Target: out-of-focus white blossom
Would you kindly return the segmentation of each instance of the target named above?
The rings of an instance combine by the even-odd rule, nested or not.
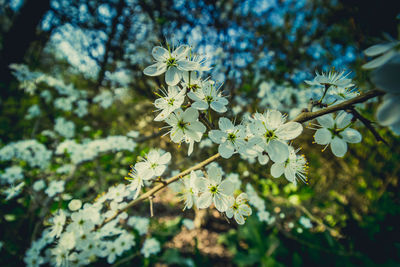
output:
[[[148,238],[150,239],[146,239],[141,250],[141,253],[147,258],[151,256],[149,255],[156,254],[161,250],[160,244],[158,240],[154,238]]]

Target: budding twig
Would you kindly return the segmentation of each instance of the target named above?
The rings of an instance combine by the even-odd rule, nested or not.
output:
[[[348,111],[357,119],[361,121],[366,127],[374,136],[375,138],[378,142],[380,141],[387,145],[389,144],[380,136],[380,135],[373,126],[371,121],[366,118],[357,111],[354,107],[350,107]]]

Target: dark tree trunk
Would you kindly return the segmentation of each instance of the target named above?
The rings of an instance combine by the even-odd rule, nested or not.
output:
[[[25,4],[23,5],[15,19],[9,31],[4,34],[3,38],[2,49],[0,55],[0,92],[2,99],[8,96],[10,91],[10,83],[13,79],[9,67],[10,63],[22,63],[31,43],[37,39],[37,28],[43,17],[50,8],[50,0],[26,0]]]

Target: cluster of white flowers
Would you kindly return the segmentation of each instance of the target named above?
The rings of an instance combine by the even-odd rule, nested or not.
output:
[[[151,150],[142,160],[138,162],[133,166],[131,166],[131,170],[129,173],[129,177],[124,178],[131,181],[129,186],[130,190],[136,192],[133,198],[137,198],[143,186],[145,181],[151,181],[154,177],[159,177],[163,174],[167,167],[171,159],[171,153],[160,150]]]
[[[93,98],[93,102],[96,103],[98,103],[102,108],[106,109],[110,107],[116,100],[120,100],[124,98],[127,95],[126,90],[125,90],[121,88],[117,89],[113,90],[115,91],[105,90],[101,91],[100,93]]]
[[[43,264],[50,264],[54,266],[81,266],[91,264],[98,258],[106,258],[109,264],[114,263],[117,257],[121,256],[123,252],[127,251],[137,244],[134,235],[123,227],[124,222],[136,229],[140,235],[144,235],[148,232],[149,222],[148,218],[134,217],[128,218],[128,214],[124,212],[120,214],[111,220],[107,220],[126,205],[128,201],[133,199],[135,192],[130,185],[119,184],[110,188],[106,193],[100,196],[91,204],[87,203],[82,206],[82,201],[75,199],[70,201],[68,205],[70,211],[66,210],[60,210],[56,212],[49,222],[51,226],[43,231],[42,237],[32,243],[31,247],[27,251],[24,260],[28,266],[39,266]],[[146,258],[160,251],[160,244],[155,238],[147,238],[144,243],[141,252]]]
[[[212,125],[211,110],[220,114],[227,112],[228,99],[223,97],[220,90],[210,78],[202,80],[200,75],[204,69],[198,62],[194,61],[190,55],[194,54],[189,46],[181,45],[174,52],[158,46],[153,49],[153,56],[157,62],[144,70],[145,74],[152,76],[160,75],[166,72],[165,78],[168,85],[168,91],[163,90],[160,98],[156,100],[154,104],[160,113],[156,116],[155,121],[165,121],[168,125],[170,137],[173,142],[178,143],[184,142],[189,144],[188,155],[193,152],[195,142],[200,142],[207,129],[205,125]],[[283,163],[287,165],[287,161],[293,161],[293,157],[289,159],[289,151],[293,151],[287,143],[300,135],[303,129],[301,124],[296,122],[286,122],[286,116],[275,110],[267,110],[264,114],[257,113],[236,125],[224,116],[219,118],[219,129],[209,129],[208,135],[213,142],[219,145],[218,151],[223,158],[229,158],[234,154],[238,153],[245,158],[258,158],[261,164],[266,164],[270,159],[276,163]],[[296,160],[297,165],[286,169],[290,170],[290,177],[286,175],[289,180],[295,183],[298,177],[304,180],[304,169],[306,161]]]
[[[13,166],[6,168],[3,173],[0,173],[0,183],[2,184],[6,183],[9,184],[13,184],[18,181],[22,180],[24,178],[23,169],[19,166]]]
[[[41,169],[46,169],[49,165],[50,161],[52,157],[52,151],[47,149],[44,145],[35,140],[22,140],[24,141],[13,142],[8,144],[0,149],[0,160],[3,161],[20,160],[24,161],[31,167],[38,167]]]
[[[218,211],[226,214],[228,218],[234,217],[238,224],[243,224],[245,220],[244,216],[250,216],[252,212],[250,207],[247,204],[247,196],[244,192],[235,198],[234,193],[236,188],[232,178],[227,178],[222,180],[223,170],[214,164],[210,164],[204,174],[200,171],[194,171],[180,179],[178,183],[171,185],[171,188],[178,194],[181,201],[184,201],[184,210],[194,207],[202,209],[210,207],[213,204]]]
[[[246,187],[246,192],[248,196],[249,200],[249,203],[258,211],[257,214],[258,219],[262,222],[266,222],[268,225],[273,224],[276,220],[275,216],[271,215],[269,211],[266,210],[265,201],[260,197],[259,197],[257,193],[251,184],[247,184]]]
[[[27,115],[26,113],[25,119],[28,119],[29,120],[39,116],[41,113],[40,107],[36,104],[34,105],[32,105],[28,110]]]
[[[75,134],[75,124],[71,121],[67,121],[65,118],[61,117],[57,117],[55,121],[54,131],[66,138],[69,139],[73,138]]]
[[[66,140],[59,144],[56,149],[55,152],[56,155],[61,155],[66,152],[70,155],[72,163],[77,164],[87,161],[92,160],[97,157],[101,153],[110,152],[125,151],[133,151],[137,144],[132,139],[125,136],[109,136],[106,138],[88,141],[82,144],[78,144],[75,140]]]

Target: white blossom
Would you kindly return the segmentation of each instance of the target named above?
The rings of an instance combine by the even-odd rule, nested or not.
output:
[[[151,76],[158,76],[166,72],[165,80],[168,85],[173,86],[178,84],[182,78],[182,71],[192,71],[197,69],[199,63],[188,60],[190,50],[189,46],[185,45],[181,45],[172,52],[171,51],[159,46],[153,47],[152,54],[156,62],[156,63],[144,69],[144,74]]]
[[[157,150],[153,149],[144,157],[143,161],[136,163],[135,167],[141,169],[145,172],[143,176],[148,177],[154,178],[153,177],[161,176],[164,172],[166,170],[167,166],[171,160],[171,155],[169,152],[165,152],[161,150]]]
[[[215,81],[208,80],[202,83],[202,87],[195,91],[191,91],[187,93],[188,97],[194,101],[191,107],[201,110],[207,110],[209,107],[215,111],[221,113],[223,113],[227,111],[226,105],[230,102],[224,97],[223,97],[221,93],[215,85]]]
[[[165,121],[168,123],[171,128],[169,132],[172,141],[176,143],[180,143],[183,141],[189,143],[189,148],[188,155],[192,154],[194,142],[200,142],[203,134],[206,130],[206,127],[202,123],[197,120],[199,115],[197,110],[193,108],[189,108],[184,111],[181,109],[179,109],[170,114]]]
[[[246,135],[246,128],[242,125],[234,126],[232,122],[228,119],[222,116],[219,120],[219,126],[220,130],[212,130],[209,132],[209,136],[212,141],[219,144],[218,151],[223,158],[229,158],[235,153],[239,152],[247,146],[247,142],[245,141]]]
[[[181,89],[180,90],[178,86],[168,86],[168,90],[166,93],[165,90],[161,90],[164,96],[160,95],[159,94],[160,98],[155,100],[154,104],[155,106],[158,110],[156,111],[162,111],[156,116],[155,121],[160,121],[164,120],[174,111],[179,108],[180,108],[184,101],[186,94],[186,89]]]
[[[297,185],[297,179],[307,183],[307,179],[306,175],[308,166],[307,167],[307,162],[304,155],[297,155],[298,150],[295,150],[293,147],[289,146],[289,157],[285,162],[281,163],[274,163],[271,167],[271,175],[276,178],[280,177],[283,173],[285,175],[286,179],[296,185]]]
[[[251,144],[257,145],[263,148],[265,152],[267,152],[272,161],[280,163],[285,161],[289,155],[289,150],[288,145],[286,142],[295,138],[300,135],[303,129],[301,124],[296,122],[286,122],[286,116],[282,116],[281,112],[274,110],[269,110],[263,114],[255,113],[253,123],[249,126],[254,136],[251,140]]]
[[[321,128],[317,130],[314,136],[315,142],[318,144],[325,145],[325,149],[330,145],[333,154],[338,157],[342,157],[346,154],[347,150],[347,143],[357,143],[361,142],[362,136],[358,131],[348,127],[351,125],[352,115],[345,112],[339,112],[334,121],[332,114],[328,114],[321,116],[316,119],[321,126]]]
[[[234,217],[237,223],[241,225],[245,223],[245,219],[244,216],[249,216],[252,214],[252,210],[248,204],[246,204],[248,198],[246,193],[241,193],[240,195],[235,198],[231,196],[230,200],[229,207],[226,212],[227,217],[230,218]]]
[[[220,170],[217,167],[213,166],[209,168],[207,174],[207,178],[201,178],[197,180],[197,187],[200,192],[202,192],[198,199],[197,204],[198,208],[202,209],[207,208],[213,203],[218,211],[225,212],[229,207],[229,198],[232,196],[234,188],[232,182],[226,179],[222,182],[222,175]]]
[[[147,259],[150,255],[154,254],[157,254],[160,250],[161,249],[159,241],[154,238],[148,238],[150,239],[146,239],[141,250],[141,252]]]

